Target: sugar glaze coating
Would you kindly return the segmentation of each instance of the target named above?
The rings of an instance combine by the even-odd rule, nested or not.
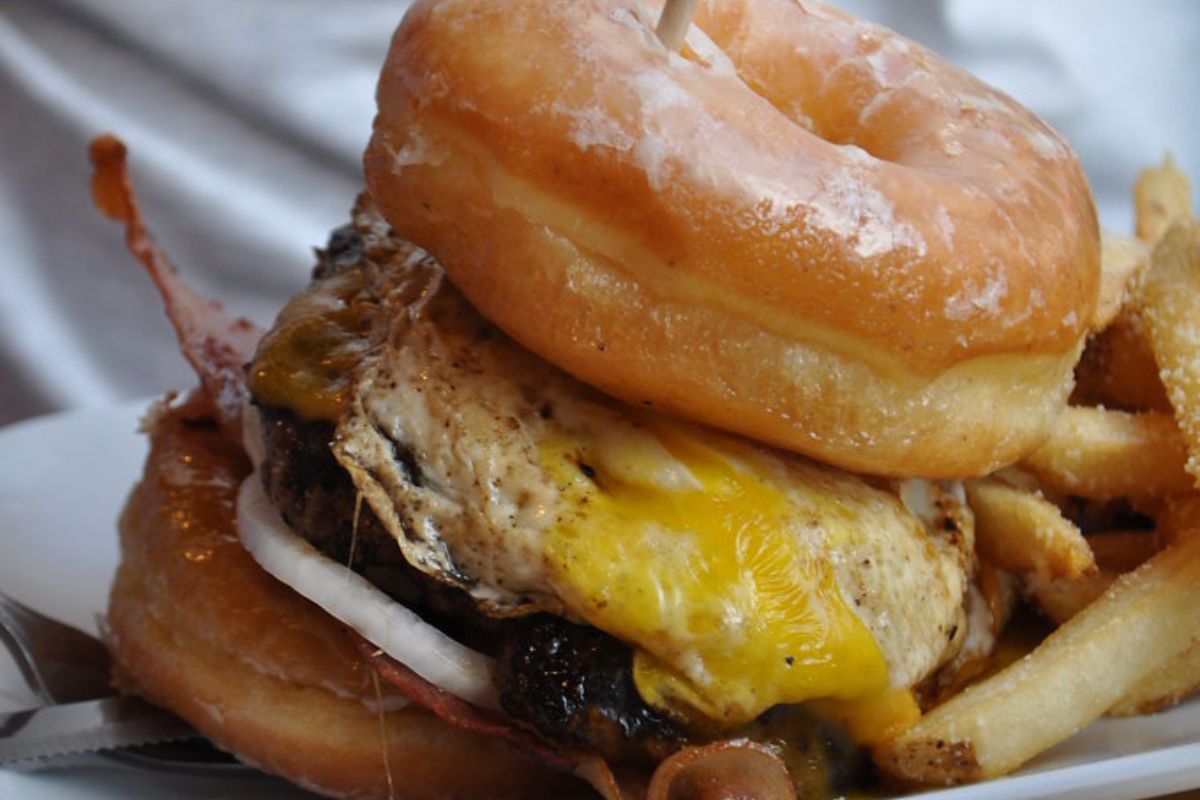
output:
[[[379,89],[380,113],[365,163],[368,187],[397,231],[433,253],[475,306],[529,348],[609,393],[773,443],[840,466],[878,474],[940,477],[979,474],[1013,460],[1035,443],[1062,404],[1098,287],[1098,232],[1090,194],[1075,157],[1056,133],[1012,100],[894,33],[820,6],[781,0],[703,2],[681,54],[666,52],[653,33],[656,11],[628,0],[504,3],[462,0],[417,6],[396,34]]]

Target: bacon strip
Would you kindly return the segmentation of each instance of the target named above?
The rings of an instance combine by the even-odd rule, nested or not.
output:
[[[634,800],[642,796],[641,786],[623,789],[621,783],[607,763],[594,754],[555,749],[525,730],[519,728],[501,714],[477,707],[443,690],[421,677],[405,665],[384,653],[356,632],[347,630],[365,658],[380,677],[397,688],[413,702],[425,708],[453,727],[501,738],[532,759],[553,768],[573,773],[593,786],[605,800]]]
[[[770,747],[744,739],[721,741],[682,749],[661,763],[647,782],[645,776],[623,771],[619,774],[598,755],[581,751],[557,749],[523,729],[501,714],[474,706],[430,683],[400,662],[384,653],[354,631],[348,631],[365,658],[383,679],[399,689],[407,697],[454,727],[504,739],[528,756],[550,767],[571,772],[587,782],[606,800],[796,800],[794,784],[783,762]]]
[[[144,266],[163,298],[166,313],[176,333],[182,353],[199,377],[202,390],[223,430],[240,437],[242,407],[247,396],[244,365],[252,356],[263,331],[247,320],[230,316],[217,301],[204,297],[183,282],[167,256],[156,244],[144,223],[127,169],[125,144],[114,136],[106,134],[93,139],[89,147],[89,157],[94,169],[91,187],[94,203],[105,216],[124,223],[127,248]]]

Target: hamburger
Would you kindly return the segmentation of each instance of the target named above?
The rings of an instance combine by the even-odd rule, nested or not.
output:
[[[126,223],[130,247],[149,268],[201,387],[159,406],[146,418],[152,453],[121,519],[122,555],[109,606],[110,641],[120,685],[173,709],[237,757],[332,796],[693,796],[833,796],[871,775],[864,749],[903,728],[996,644],[1005,580],[982,577],[961,479],[1015,460],[1065,401],[1095,292],[1095,221],[1077,165],[1067,157],[1063,190],[1075,206],[1043,282],[1024,286],[1071,320],[1013,338],[1009,318],[964,339],[952,303],[942,345],[934,319],[891,349],[932,372],[981,363],[947,381],[873,378],[854,402],[855,342],[872,355],[890,331],[850,318],[818,370],[841,363],[838,375],[797,373],[796,351],[732,338],[748,319],[692,289],[686,262],[669,260],[682,291],[641,279],[640,250],[596,244],[631,215],[635,231],[659,218],[668,251],[695,234],[655,211],[641,217],[616,203],[628,165],[571,138],[558,174],[534,108],[522,132],[510,104],[537,96],[524,85],[563,60],[533,21],[564,41],[597,24],[652,28],[641,7],[606,0],[555,9],[538,2],[515,8],[484,2],[417,4],[398,29],[380,87],[380,115],[365,159],[367,191],[321,252],[309,287],[285,305],[269,332],[232,319],[184,286],[143,228],[115,139],[94,142],[97,204]],[[742,274],[731,265],[724,290],[782,272],[760,296],[782,295],[805,263]],[[644,158],[634,197],[665,191]],[[772,393],[781,381],[813,377],[822,390]],[[632,51],[680,67],[642,35]],[[715,46],[698,31],[687,41],[694,61]],[[541,53],[523,70],[513,60],[513,42]],[[791,321],[804,329],[820,306],[807,302]],[[567,77],[619,85],[605,70]],[[868,408],[882,395],[900,397],[896,410]],[[947,410],[947,386],[960,392],[961,415]],[[491,62],[504,64],[494,87],[484,80]],[[767,331],[781,309],[763,300]],[[706,325],[732,337],[703,336]]]

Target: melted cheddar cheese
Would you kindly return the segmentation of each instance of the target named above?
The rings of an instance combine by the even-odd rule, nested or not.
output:
[[[363,268],[342,270],[294,298],[281,313],[274,326],[262,339],[249,373],[249,387],[257,403],[290,408],[305,420],[336,422],[344,407],[355,367],[369,346],[368,338],[364,336],[375,303],[365,291]]]
[[[543,449],[544,464],[563,488],[568,509],[549,531],[546,552],[556,586],[569,609],[597,627],[635,644],[634,675],[638,690],[653,706],[730,723],[746,722],[773,705],[824,697],[855,698],[885,688],[888,670],[876,642],[842,596],[830,564],[830,554],[858,522],[850,499],[824,493],[818,485],[802,492],[752,450],[698,430],[657,420],[646,423],[641,435],[607,436],[613,431],[593,428],[550,437]]]

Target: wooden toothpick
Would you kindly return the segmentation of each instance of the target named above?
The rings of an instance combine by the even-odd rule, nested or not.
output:
[[[671,51],[678,51],[684,41],[698,0],[666,0],[663,10],[656,28],[656,33],[666,48]]]

